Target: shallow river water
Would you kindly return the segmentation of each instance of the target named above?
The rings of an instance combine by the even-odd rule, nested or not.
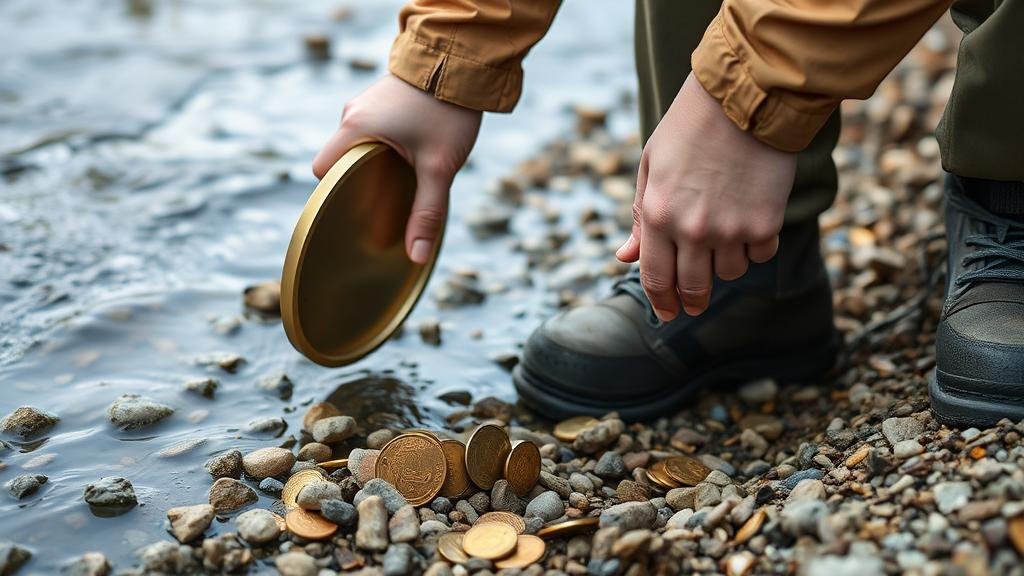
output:
[[[204,502],[211,480],[201,465],[211,455],[232,447],[244,451],[277,444],[298,431],[305,404],[330,397],[365,425],[439,425],[447,413],[461,407],[444,401],[453,391],[515,400],[510,377],[491,357],[512,351],[555,306],[543,277],[527,270],[526,259],[511,243],[546,226],[537,214],[523,210],[513,219],[513,236],[476,241],[462,219],[489,198],[484,191],[548,139],[571,129],[570,103],[616,106],[633,88],[631,3],[608,0],[566,3],[551,32],[528,59],[526,92],[515,115],[488,116],[474,155],[453,186],[451,221],[431,292],[454,270],[473,267],[485,281],[511,287],[478,306],[442,310],[427,296],[413,313],[406,333],[352,367],[326,370],[302,358],[288,343],[279,322],[242,316],[241,293],[245,286],[278,277],[291,227],[314,185],[309,160],[334,128],[343,103],[380,75],[396,27],[397,1],[352,2],[352,18],[332,21],[337,2],[146,0],[105,1],[11,0],[0,5],[0,294],[0,415],[27,404],[57,413],[62,421],[41,440],[0,445],[0,483],[24,473],[46,474],[50,480],[37,494],[20,501],[0,494],[0,540],[13,540],[35,552],[24,573],[51,573],[70,558],[92,549],[105,552],[117,570],[131,567],[138,547],[165,538],[165,512],[169,507]],[[174,406],[176,413],[158,426],[134,433],[117,431],[106,419],[106,407],[122,393],[140,393]],[[82,499],[85,484],[115,474],[133,482],[141,506],[115,518],[96,518]],[[610,201],[585,185],[551,199],[569,232],[584,207],[609,207]],[[301,37],[314,32],[331,37],[334,59],[321,63],[306,60]],[[257,388],[259,378],[284,372],[296,385],[287,401]],[[243,432],[248,421],[283,416],[289,427],[277,438]],[[424,318],[442,321],[444,343],[438,349],[422,343],[414,328]],[[183,382],[207,375],[221,380],[213,401],[183,391]],[[233,375],[201,361],[217,353],[236,353],[246,360]],[[627,107],[612,118],[615,132],[631,132],[636,124]],[[380,64],[377,72],[358,71],[347,64],[354,57]]]

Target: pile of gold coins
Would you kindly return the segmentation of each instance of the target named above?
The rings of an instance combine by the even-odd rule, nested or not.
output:
[[[540,560],[546,551],[545,537],[565,537],[595,529],[599,520],[593,517],[572,520],[543,528],[535,535],[523,534],[526,528],[524,518],[508,512],[489,512],[480,516],[474,526],[465,532],[448,532],[438,539],[438,551],[441,556],[454,564],[465,564],[471,558],[480,558],[492,561],[496,569],[524,568]]]

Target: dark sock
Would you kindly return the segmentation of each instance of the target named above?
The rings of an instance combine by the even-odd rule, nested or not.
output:
[[[970,198],[994,214],[1005,217],[1020,220],[1024,219],[1024,182],[1013,182],[961,177],[957,176],[962,186]]]

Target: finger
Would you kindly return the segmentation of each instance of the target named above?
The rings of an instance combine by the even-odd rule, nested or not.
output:
[[[683,304],[683,308],[690,316],[696,316],[700,314],[707,308],[710,298],[712,282],[712,254],[709,249],[689,244],[685,244],[678,247],[678,292]]]
[[[314,159],[312,166],[314,175],[319,179],[322,179],[330,169],[344,153],[356,145],[369,140],[369,138],[359,135],[352,130],[342,127],[331,136]]]
[[[747,270],[749,260],[743,245],[736,244],[715,249],[713,253],[713,261],[714,271],[717,276],[723,280],[730,281],[741,277]]]
[[[640,253],[641,227],[641,219],[643,198],[648,178],[648,161],[645,153],[642,157],[638,172],[636,191],[632,208],[633,223],[630,236],[624,244],[616,251],[616,257],[621,261],[627,263],[635,262],[639,259]]]
[[[406,231],[405,240],[407,254],[414,263],[423,264],[427,262],[434,251],[438,237],[447,217],[449,190],[454,174],[450,175],[431,169],[429,163],[416,162],[417,189]]]
[[[656,314],[661,321],[667,322],[678,316],[679,306],[679,297],[676,291],[676,266],[675,245],[651,226],[641,229],[642,236],[641,242],[644,248],[640,261],[640,275],[643,288]]]
[[[779,239],[777,236],[765,242],[754,244],[748,244],[746,250],[749,260],[758,263],[764,263],[774,257],[778,249],[779,243]]]

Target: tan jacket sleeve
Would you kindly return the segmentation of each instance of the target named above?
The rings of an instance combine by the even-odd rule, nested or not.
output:
[[[561,2],[557,0],[410,0],[400,12],[400,32],[392,47],[389,63],[390,72],[410,84],[433,94],[439,99],[477,110],[497,112],[510,112],[519,99],[523,76],[521,61],[528,51],[547,31]]]
[[[798,151],[805,148],[843,98],[868,98],[882,80],[951,4],[951,0],[724,0],[720,12],[712,22],[691,58],[694,74],[704,88],[721,103],[728,117],[742,129],[750,131],[759,140],[785,151]]]

